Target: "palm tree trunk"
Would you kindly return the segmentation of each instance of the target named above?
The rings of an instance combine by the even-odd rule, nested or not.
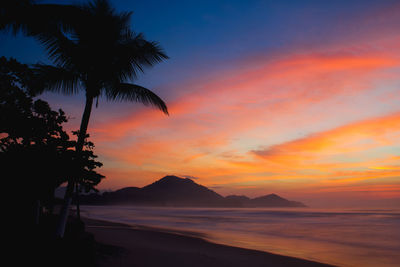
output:
[[[81,221],[80,210],[80,205],[79,192],[80,194],[79,190],[79,186],[80,185],[76,184],[76,203],[77,213],[76,211],[78,221],[80,222]]]
[[[64,204],[61,210],[59,220],[56,231],[56,237],[62,238],[64,236],[65,230],[66,225],[68,217],[69,209],[72,199],[74,188],[74,181],[71,177],[67,185],[67,189],[65,193],[64,200]],[[86,97],[86,102],[84,111],[81,122],[76,148],[76,153],[80,153],[82,151],[84,144],[91,112],[92,107],[93,103],[93,97],[88,95]]]

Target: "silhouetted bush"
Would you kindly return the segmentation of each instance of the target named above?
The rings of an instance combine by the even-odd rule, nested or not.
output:
[[[12,203],[21,202],[23,208],[27,208],[31,215],[31,221],[35,223],[38,201],[46,205],[50,210],[54,200],[54,190],[65,182],[72,179],[82,186],[85,191],[94,190],[94,187],[105,177],[94,170],[103,165],[95,160],[97,156],[93,152],[94,144],[85,140],[85,149],[80,153],[75,153],[76,141],[70,139],[69,135],[64,131],[62,126],[68,119],[62,110],[55,111],[51,109],[48,103],[39,99],[35,100],[29,92],[32,87],[40,84],[29,67],[12,59],[8,60],[2,56],[0,60],[0,157],[2,176],[8,181],[10,189],[15,191],[16,198],[11,201]]]

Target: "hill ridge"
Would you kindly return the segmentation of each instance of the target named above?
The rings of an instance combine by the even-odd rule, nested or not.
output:
[[[81,196],[79,201],[83,204],[98,205],[109,205],[124,204],[129,205],[152,206],[193,207],[305,207],[304,203],[285,199],[274,193],[253,198],[243,196],[231,195],[224,197],[211,189],[197,183],[189,178],[183,178],[173,175],[168,175],[150,184],[143,187],[125,187],[112,192],[105,192],[102,194],[95,193]]]

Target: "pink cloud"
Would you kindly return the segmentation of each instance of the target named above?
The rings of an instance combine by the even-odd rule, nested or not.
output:
[[[397,71],[400,66],[399,55],[388,49],[383,52],[378,49],[365,48],[359,49],[349,46],[329,52],[313,51],[301,54],[277,55],[271,60],[260,59],[244,60],[228,70],[215,73],[211,79],[186,82],[176,86],[180,96],[168,103],[171,116],[167,117],[155,110],[143,109],[129,115],[94,124],[91,131],[99,152],[106,159],[105,168],[110,180],[106,182],[107,187],[126,185],[139,185],[163,175],[184,173],[198,177],[202,185],[222,187],[222,192],[259,192],[269,188],[295,195],[297,189],[319,192],[348,186],[346,190],[373,191],[374,185],[367,185],[368,181],[383,179],[375,186],[376,192],[390,192],[382,189],[384,184],[399,185],[386,180],[400,174],[398,169],[383,169],[396,166],[394,159],[389,161],[390,151],[385,151],[375,155],[380,148],[395,147],[399,139],[400,119],[399,110],[387,108],[395,106],[396,96],[395,86],[400,84]],[[384,41],[385,48],[394,46],[388,41],[396,38],[389,38]],[[396,190],[385,196],[396,196]]]

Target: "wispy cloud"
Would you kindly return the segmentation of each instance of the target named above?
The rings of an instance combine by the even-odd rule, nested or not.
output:
[[[208,77],[184,81],[174,87],[179,94],[168,103],[171,116],[167,117],[152,109],[143,109],[117,119],[113,118],[93,125],[92,133],[100,153],[105,160],[107,173],[115,187],[127,184],[143,185],[145,181],[170,173],[183,173],[201,178],[203,184],[216,187],[228,193],[241,192],[256,192],[275,189],[296,195],[299,188],[304,192],[325,192],[352,191],[368,195],[375,190],[376,195],[399,196],[399,182],[392,177],[400,177],[398,152],[400,141],[400,93],[400,54],[394,48],[399,36],[385,32],[388,37],[377,40],[371,35],[368,43],[337,43],[325,49],[277,54],[268,59],[262,54],[259,58],[252,56]],[[363,42],[369,37],[363,36]]]

